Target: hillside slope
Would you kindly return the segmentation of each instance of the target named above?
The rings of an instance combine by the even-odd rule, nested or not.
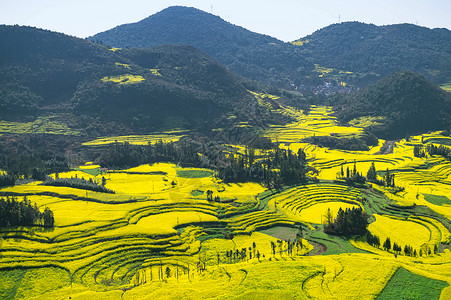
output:
[[[401,24],[381,26],[356,22],[346,22],[331,25],[317,31],[312,34],[301,39],[301,41],[309,41],[302,44],[315,63],[328,67],[366,74],[368,83],[378,77],[382,77],[399,70],[411,70],[422,74],[436,83],[443,83],[451,80],[451,31],[444,29],[431,29],[411,24]],[[349,80],[356,80],[350,76]],[[365,81],[363,77],[359,80]]]
[[[192,45],[208,54],[234,71],[244,76],[267,83],[277,84],[281,86],[288,86],[290,81],[302,74],[306,74],[315,67],[307,60],[301,49],[266,35],[259,34],[229,23],[217,16],[189,7],[174,6],[166,9],[145,19],[135,23],[121,25],[109,30],[96,34],[88,39],[95,41],[100,41],[113,47],[150,47],[167,44],[187,44]]]
[[[406,69],[420,73],[436,83],[445,83],[451,81],[451,31],[444,29],[430,29],[410,24],[401,24],[386,26],[378,26],[355,22],[349,22],[330,25],[292,43],[285,43],[269,36],[258,34],[227,22],[218,17],[194,8],[174,6],[166,9],[136,23],[124,24],[93,36],[89,39],[118,47],[150,47],[167,44],[187,44],[192,45],[208,54],[239,74],[250,78],[282,87],[289,88],[296,86],[313,86],[320,85],[324,82],[343,82],[360,86],[366,86],[393,72]]]
[[[95,43],[61,34],[29,27],[13,26],[0,26],[0,108],[0,118],[19,121],[26,119],[30,120],[43,115],[55,114],[64,115],[63,121],[84,130],[89,123],[91,127],[96,127],[96,134],[107,134],[119,128],[125,132],[146,132],[170,128],[199,128],[203,126],[211,127],[230,116],[235,116],[237,121],[267,120],[271,116],[264,107],[259,106],[255,98],[248,90],[256,85],[232,73],[214,60],[191,46],[164,46],[151,49],[137,49],[111,50]]]
[[[430,130],[439,130],[447,128],[451,125],[451,100],[450,95],[429,81],[423,76],[410,71],[399,71],[384,78],[363,90],[348,96],[341,98],[337,107],[339,119],[346,121],[363,116],[384,117],[383,125],[374,126],[371,130],[379,136],[388,139],[392,139],[403,138],[407,135],[424,133]]]

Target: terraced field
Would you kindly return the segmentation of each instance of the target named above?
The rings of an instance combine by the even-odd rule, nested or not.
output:
[[[272,191],[257,183],[242,183],[226,184],[215,177],[214,171],[207,169],[183,168],[171,163],[160,163],[122,170],[107,170],[91,161],[68,172],[51,175],[55,178],[81,178],[103,184],[116,193],[103,193],[74,188],[39,185],[38,181],[0,189],[0,197],[25,197],[40,208],[48,207],[54,212],[55,228],[27,227],[0,228],[0,299],[118,299],[195,298],[266,298],[335,299],[414,298],[451,299],[451,232],[451,163],[440,156],[413,157],[414,145],[447,143],[449,139],[436,132],[390,143],[392,148],[380,155],[385,141],[367,151],[347,151],[330,149],[299,142],[303,137],[329,135],[341,137],[358,136],[367,123],[379,120],[359,119],[351,126],[338,126],[330,107],[313,107],[308,116],[290,107],[282,107],[283,113],[297,119],[296,123],[271,128],[267,134],[283,148],[293,150],[304,149],[311,171],[307,183]],[[360,207],[369,215],[369,232],[380,239],[380,246],[368,244],[366,236],[337,236],[324,233],[325,215],[329,209],[334,216],[341,209]],[[395,188],[375,184],[350,186],[341,177],[342,170],[354,169],[365,175],[373,162],[376,168],[378,179],[382,179],[387,169],[395,176]],[[89,147],[124,141],[140,144],[181,137],[186,132],[171,132],[158,135],[103,138],[86,143]],[[272,95],[254,94],[261,105],[272,105]],[[386,238],[401,246],[402,250],[384,249],[383,244]],[[229,154],[245,153],[241,145],[228,145]],[[207,201],[207,191],[220,198],[219,202]],[[404,253],[404,246],[411,246],[415,255]],[[264,150],[255,152],[259,160],[267,154]]]
[[[116,142],[121,143],[127,142],[133,145],[146,145],[149,143],[154,143],[158,141],[167,142],[175,142],[185,135],[186,131],[169,131],[155,134],[145,135],[116,136],[110,137],[102,137],[95,140],[83,143],[84,146],[88,146],[92,147],[108,145]]]

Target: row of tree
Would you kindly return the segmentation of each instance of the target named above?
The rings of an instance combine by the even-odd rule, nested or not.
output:
[[[191,143],[180,142],[176,144],[172,142],[165,143],[160,140],[153,144],[149,143],[148,145],[142,146],[132,145],[128,142],[120,143],[117,142],[110,145],[106,150],[101,153],[99,160],[101,165],[104,167],[115,169],[119,169],[137,166],[142,164],[169,161],[184,165],[199,166],[203,165],[200,158],[198,149]]]
[[[108,193],[115,193],[114,191],[109,189],[104,186],[105,179],[102,180],[102,185],[100,185],[95,182],[90,178],[86,180],[82,178],[55,178],[47,177],[45,182],[40,185],[53,186],[61,186],[74,188],[93,191],[97,192]]]
[[[0,187],[7,187],[14,186],[16,181],[15,177],[10,175],[4,174],[5,175],[0,175]]]
[[[406,245],[403,247],[395,242],[392,242],[388,236],[382,245],[384,250],[389,251],[391,250],[397,255],[404,253],[404,255],[409,256],[416,257],[417,255],[421,256],[426,255],[432,255],[432,250],[427,246],[420,248],[419,252],[410,245]],[[381,243],[379,237],[371,234],[370,232],[367,232],[365,236],[366,241],[371,245],[378,248],[381,246]],[[434,253],[438,253],[438,247],[436,244],[434,247]]]
[[[414,146],[414,156],[417,157],[425,157],[427,152],[430,156],[437,155],[443,156],[445,158],[449,160],[451,160],[451,148],[447,147],[443,145],[437,146],[433,144],[429,144],[425,146],[422,146],[418,145]]]
[[[23,199],[24,200],[20,201],[15,197],[0,198],[0,227],[23,226],[34,226],[36,225],[46,227],[54,227],[54,218],[53,213],[47,206],[43,212],[40,211],[36,204],[32,205],[30,199],[29,201],[25,195]]]
[[[8,175],[17,178],[21,177],[26,178],[31,178],[37,180],[45,180],[46,174],[53,172],[61,172],[68,171],[69,167],[66,158],[62,155],[56,154],[53,152],[45,150],[40,151],[22,152],[23,153],[10,152],[0,153],[0,169],[6,170]]]
[[[246,147],[244,154],[237,153],[226,155],[222,148],[209,147],[205,145],[197,146],[189,142],[165,143],[159,140],[157,143],[144,146],[135,146],[128,143],[112,143],[100,156],[99,161],[102,166],[110,168],[123,168],[136,166],[142,164],[169,161],[184,165],[212,168],[217,171],[217,176],[225,182],[259,182],[271,188],[279,188],[285,185],[298,183],[306,180],[307,163],[305,152],[301,148],[296,154],[289,150],[285,150],[275,146],[267,152],[265,157],[260,159],[256,156],[254,147]]]

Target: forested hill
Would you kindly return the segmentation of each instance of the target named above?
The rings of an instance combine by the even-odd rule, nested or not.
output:
[[[303,46],[315,63],[331,68],[335,68],[353,72],[368,74],[368,81],[371,81],[378,76],[382,77],[399,70],[411,70],[422,74],[437,83],[444,83],[451,80],[451,31],[444,29],[431,29],[410,24],[402,24],[383,26],[353,22],[346,22],[331,25],[317,31],[312,34],[301,39]]]
[[[325,82],[344,82],[362,87],[372,83],[398,70],[410,70],[420,73],[436,83],[446,83],[451,81],[451,31],[444,29],[430,29],[410,24],[402,24],[386,26],[378,26],[355,22],[349,22],[331,25],[292,43],[285,43],[269,36],[255,33],[243,28],[229,23],[218,17],[194,8],[175,6],[166,9],[136,23],[125,24],[95,35],[89,39],[117,47],[149,47],[166,44],[190,44],[203,51],[240,75],[284,88],[321,85]]]
[[[197,128],[235,116],[236,121],[245,121],[260,120],[264,122],[270,121],[272,115],[263,107],[259,106],[255,98],[248,90],[255,90],[260,86],[231,72],[214,60],[192,46],[162,46],[150,49],[109,49],[104,46],[62,34],[30,27],[14,26],[0,26],[0,118],[30,121],[39,116],[53,114],[66,115],[62,120],[79,127],[82,132],[89,124],[96,128],[96,134],[107,134],[111,131],[121,128],[128,132],[147,132],[164,128]]]
[[[203,51],[239,74],[262,82],[282,85],[286,84],[299,77],[299,74],[308,74],[314,67],[313,63],[307,61],[301,49],[266,35],[259,34],[229,23],[217,16],[189,7],[173,6],[136,23],[120,25],[110,30],[94,35],[90,40],[102,42],[108,45],[116,47],[150,47],[167,44],[190,44]]]
[[[386,77],[365,89],[351,95],[344,96],[340,96],[336,107],[338,111],[337,115],[342,121],[346,121],[363,116],[384,117],[383,124],[372,127],[373,132],[380,137],[388,139],[404,138],[408,135],[416,134],[420,134],[430,130],[440,130],[450,128],[451,124],[451,99],[450,94],[442,90],[428,80],[423,76],[410,71],[400,71]]]

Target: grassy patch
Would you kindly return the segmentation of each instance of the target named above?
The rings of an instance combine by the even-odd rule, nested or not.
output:
[[[432,204],[441,206],[442,205],[451,205],[451,201],[448,197],[441,195],[424,194],[424,196],[425,200]]]
[[[61,288],[70,284],[70,276],[67,271],[59,268],[50,267],[46,268],[21,269],[5,270],[0,270],[0,299],[24,299],[41,295],[47,292]]]
[[[26,272],[26,270],[17,269],[13,270],[0,270],[0,298],[5,300],[10,299],[14,299],[16,295],[17,291]]]
[[[40,117],[35,120],[31,122],[18,122],[0,121],[0,133],[23,134],[35,134],[42,133],[60,135],[66,135],[79,136],[80,132],[77,131],[70,128],[65,124],[59,121],[57,116],[48,116],[44,117]]]
[[[439,299],[442,289],[448,286],[448,283],[424,277],[411,273],[403,268],[399,268],[392,277],[377,299]]]
[[[204,194],[204,192],[200,190],[194,190],[190,192],[191,196],[196,197]]]
[[[451,138],[449,137],[433,137],[435,138],[430,138],[425,140],[424,142],[427,143],[438,144],[451,146]]]
[[[345,253],[366,253],[366,251],[361,250],[353,246],[350,242],[348,238],[340,236],[329,235],[320,230],[317,231],[313,231],[307,239],[312,241],[326,245],[327,249],[324,255],[331,255]]]
[[[83,172],[89,174],[93,176],[97,176],[97,175],[101,174],[101,172],[100,168],[88,169],[86,169],[74,168],[74,170]]]
[[[202,178],[209,177],[213,174],[212,173],[211,171],[203,170],[185,170],[179,169],[181,170],[177,170],[177,175],[178,177],[189,178]]]

